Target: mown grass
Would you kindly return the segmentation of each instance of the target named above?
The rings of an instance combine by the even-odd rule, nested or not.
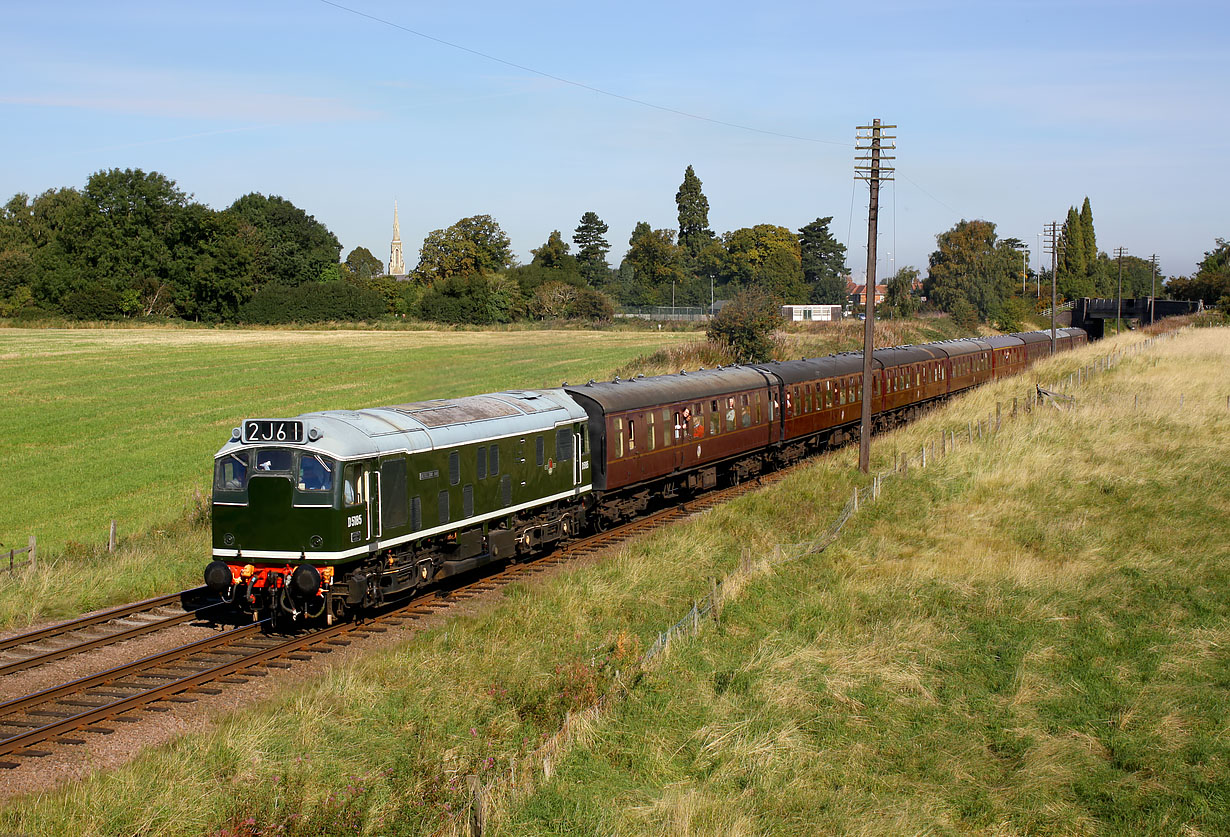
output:
[[[1227,831],[1227,634],[1226,519],[1230,498],[1222,461],[1229,436],[1226,331],[1176,340],[1093,380],[1070,411],[1040,410],[910,476],[886,483],[883,501],[864,509],[828,552],[744,581],[717,628],[676,649],[558,758],[550,781],[530,756],[572,710],[608,691],[636,654],[708,589],[706,578],[731,572],[744,548],[763,555],[776,543],[802,541],[827,527],[859,479],[846,452],[703,516],[630,545],[612,558],[538,584],[513,586],[489,612],[454,620],[406,645],[225,721],[214,731],[155,749],[128,766],[42,797],[12,800],[0,817],[0,828],[47,834],[427,834],[462,823],[469,776],[516,775],[531,794],[493,803],[488,834],[1134,833],[1217,833]],[[876,443],[879,466],[1023,390],[1028,380],[988,388]],[[1039,369],[1042,380],[1107,348],[1099,345]],[[1135,411],[1128,389],[1148,392]]]
[[[0,543],[21,548],[34,533],[44,559],[60,555],[17,585],[0,585],[0,627],[40,616],[65,615],[120,599],[128,601],[153,579],[166,582],[165,567],[174,566],[177,583],[194,583],[204,551],[204,540],[179,526],[194,491],[207,492],[214,453],[245,416],[281,416],[322,409],[352,408],[521,387],[539,387],[603,376],[636,353],[685,338],[674,332],[391,332],[167,329],[0,330]],[[116,519],[121,536],[135,536],[133,564],[92,565],[98,545],[106,542],[110,519]],[[162,534],[172,529],[189,539],[170,545]],[[149,552],[149,573],[136,572],[142,550]],[[45,591],[37,599],[23,591]]]

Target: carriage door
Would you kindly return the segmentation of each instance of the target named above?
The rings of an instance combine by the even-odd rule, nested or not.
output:
[[[365,467],[366,494],[367,537],[368,541],[379,539],[382,535],[382,525],[380,515],[380,471],[370,467]]]

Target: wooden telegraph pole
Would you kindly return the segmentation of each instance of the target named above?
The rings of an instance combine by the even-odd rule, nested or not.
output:
[[[886,130],[896,129],[896,125],[882,125],[878,118],[870,126],[858,126],[856,130],[856,152],[867,152],[866,156],[855,155],[855,177],[869,182],[870,194],[868,221],[867,266],[864,299],[865,304],[864,355],[861,395],[861,411],[859,469],[865,473],[869,473],[869,455],[873,386],[874,318],[876,276],[876,250],[879,188],[882,181],[892,180],[893,166],[882,162],[896,158],[883,155],[882,151],[895,149],[895,136],[884,134]]]
[[[1126,248],[1119,247],[1115,250],[1118,263],[1118,283],[1117,306],[1116,335],[1120,333],[1122,313],[1122,261],[1123,257],[1126,253]]]
[[[1059,236],[1059,222],[1052,222],[1044,227],[1044,248],[1050,252],[1052,259],[1051,338],[1051,354],[1054,355],[1056,351],[1056,324],[1057,288],[1056,280],[1058,255],[1063,246]]]

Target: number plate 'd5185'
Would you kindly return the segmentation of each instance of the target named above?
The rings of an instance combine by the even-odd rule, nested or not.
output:
[[[286,420],[250,419],[243,423],[243,442],[270,443],[302,443],[304,438],[303,431],[303,423],[299,421]]]

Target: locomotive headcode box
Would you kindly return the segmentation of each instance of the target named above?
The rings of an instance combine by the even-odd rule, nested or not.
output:
[[[245,443],[279,443],[286,444],[304,442],[304,430],[302,421],[271,419],[246,419],[242,425],[243,429],[242,438]]]

